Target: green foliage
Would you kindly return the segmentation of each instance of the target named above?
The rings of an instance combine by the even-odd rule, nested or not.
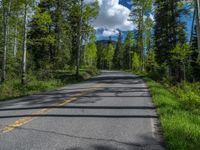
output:
[[[119,34],[117,43],[113,58],[113,68],[116,69],[122,69],[123,67],[123,51],[122,38],[122,34],[120,30],[119,33]]]
[[[107,40],[101,41],[97,41],[97,50],[98,48],[97,55],[98,59],[97,60],[97,67],[101,69],[112,69],[113,67],[113,61],[115,50],[114,45],[115,47],[115,42],[114,42],[110,39],[108,42]]]
[[[148,51],[152,46],[153,42],[152,33],[154,23],[150,16],[148,16],[145,20],[145,36],[146,34],[145,38],[145,42],[144,42],[147,48]]]
[[[163,65],[158,65],[154,66],[155,68],[149,72],[149,78],[150,76],[153,80],[158,81],[165,83],[165,82],[167,83],[171,81],[170,77],[168,75],[169,73],[167,71],[168,66],[165,64],[161,64]]]
[[[95,42],[91,42],[89,43],[85,46],[84,53],[84,62],[86,66],[91,66],[96,67],[97,63],[96,65],[97,59],[97,51],[96,44]]]
[[[67,55],[70,53],[70,47],[69,24],[67,20],[60,13],[60,9],[66,10],[61,6],[65,4],[54,1],[50,2],[48,0],[44,0],[39,3],[39,4],[33,17],[31,24],[31,29],[29,33],[29,40],[30,42],[28,46],[30,49],[37,69],[47,69],[51,66],[53,70],[53,68],[62,69],[65,64],[65,63],[69,62]],[[64,41],[66,42],[61,42]]]
[[[187,103],[187,102],[183,104],[181,99],[176,96],[177,92],[177,90],[176,90],[172,92],[166,87],[162,86],[162,85],[151,80],[146,78],[147,83],[150,89],[151,95],[153,96],[153,100],[157,108],[158,113],[165,142],[167,149],[174,150],[198,150],[200,146],[200,125],[199,127],[200,121],[199,110],[198,108],[198,113],[194,113],[194,107],[190,107],[191,101]],[[185,108],[186,107],[190,108],[189,109],[185,110]],[[186,105],[185,107],[183,107],[181,106]],[[191,98],[188,99],[192,100]],[[198,86],[199,88],[199,83]]]
[[[137,53],[133,53],[132,62],[132,68],[134,72],[139,72],[141,67],[141,63],[139,55]]]
[[[151,72],[155,70],[157,66],[156,58],[155,57],[155,53],[153,49],[150,49],[147,53],[146,60],[145,58],[145,63],[146,71],[151,73]]]
[[[175,48],[171,51],[171,60],[173,64],[174,70],[176,70],[176,75],[178,79],[175,80],[181,79],[185,80],[187,79],[186,76],[186,64],[187,64],[191,63],[189,62],[189,58],[191,53],[190,50],[190,46],[187,44],[177,44]],[[183,74],[183,76],[180,75]]]
[[[132,47],[134,43],[134,36],[133,32],[129,31],[125,39],[124,45],[126,46],[124,47]]]
[[[139,55],[140,53],[141,63],[141,71],[144,71],[144,67],[145,47],[149,48],[151,44],[152,43],[149,43],[151,38],[149,36],[152,29],[152,25],[151,27],[150,24],[150,23],[145,22],[145,20],[146,16],[150,15],[151,11],[152,13],[153,0],[132,0],[133,4],[134,8],[133,6],[131,13],[130,14],[131,19],[136,26],[137,28],[136,48],[136,52],[137,51]],[[148,28],[150,29],[150,30],[146,29],[147,25],[149,25]],[[147,38],[148,42],[146,42],[145,38],[146,40]],[[145,46],[145,42],[146,44],[146,46]],[[148,43],[148,46],[147,44]]]
[[[132,56],[133,55],[131,55],[134,44],[134,37],[133,33],[129,31],[125,39],[124,46],[123,62],[123,68],[126,69],[131,69],[132,63],[131,65]]]
[[[109,43],[107,47],[104,51],[104,58],[107,68],[110,69],[112,68],[113,63],[112,63],[114,55],[115,49],[114,49],[112,44],[110,42],[110,45]]]
[[[68,84],[74,83],[85,80],[99,73],[97,69],[93,67],[88,67],[82,70],[81,69],[80,75],[78,79],[73,75],[75,73],[72,71],[68,71],[64,70],[58,71],[45,71],[41,70],[36,72],[29,72],[28,77],[27,84],[22,86],[21,83],[20,78],[16,78],[13,80],[7,80],[3,83],[0,86],[0,101],[12,99],[18,97],[30,95],[40,92],[48,91],[65,85]]]
[[[71,62],[70,60],[71,65],[76,65],[77,61],[78,54],[77,51],[79,48],[79,44],[78,44],[81,36],[86,38],[87,40],[90,36],[92,32],[92,35],[95,31],[93,27],[91,26],[90,21],[90,20],[95,18],[98,14],[99,8],[98,1],[95,0],[95,1],[91,3],[85,4],[82,7],[81,4],[81,0],[73,0],[72,5],[71,3],[71,8],[69,12],[69,21],[71,33],[72,47],[70,55],[72,56],[70,56]],[[80,21],[81,19],[81,23]],[[81,42],[80,44],[82,44]]]
[[[43,32],[48,32],[49,28],[47,27],[52,23],[52,19],[49,13],[47,12],[43,12],[42,13],[41,8],[38,8],[36,13],[34,17],[33,15],[34,25],[38,28]]]
[[[61,81],[59,80],[55,80],[56,79],[52,80],[44,81],[33,80],[26,85],[24,86],[22,86],[20,80],[11,81],[7,81],[2,84],[0,88],[0,96],[1,94],[0,101],[5,100],[21,96],[24,96],[33,94],[39,92],[50,90],[63,85]]]
[[[99,7],[97,1],[83,5],[83,12],[81,12],[81,0],[51,0],[42,0],[38,1],[28,0],[20,0],[16,1],[10,0],[4,0],[3,6],[0,6],[0,29],[0,36],[2,37],[0,40],[0,77],[2,76],[3,60],[4,47],[7,46],[6,59],[6,79],[5,83],[1,83],[0,91],[1,99],[29,94],[45,89],[49,89],[48,81],[53,84],[52,87],[56,87],[74,80],[71,74],[74,73],[74,64],[71,60],[76,61],[77,48],[83,43],[78,44],[77,41],[82,36],[87,42],[90,37],[91,33],[94,33],[94,29],[90,24],[90,20],[95,18],[97,16]],[[20,85],[20,79],[22,75],[22,52],[23,48],[22,44],[26,40],[27,42],[27,60],[26,65],[27,75],[27,85],[25,86]],[[95,42],[89,44],[90,49],[87,52],[87,60],[92,59],[92,67],[87,67],[87,73],[94,66],[96,66],[97,59]],[[24,23],[25,2],[27,2],[27,28],[24,30]],[[71,72],[70,76],[65,76],[55,75],[55,72],[61,71],[59,70]],[[8,42],[5,45],[4,38],[5,33],[7,33],[6,38]],[[24,35],[24,31],[28,32],[27,40]],[[80,22],[82,22],[82,28],[79,32]],[[96,71],[92,71],[94,75]],[[79,78],[82,79],[82,74]]]
[[[188,58],[189,58],[191,52],[190,51],[190,46],[187,44],[182,44],[184,45],[180,44],[177,44],[175,48],[171,51],[172,55],[172,56],[171,60],[179,63],[181,62],[182,63],[186,63],[188,62]]]
[[[199,112],[200,104],[200,84],[199,82],[193,83],[188,83],[184,82],[182,83],[181,83],[171,88],[173,92],[177,94],[177,96],[178,96],[183,108],[185,108],[187,110],[195,112]]]
[[[132,0],[133,4],[133,6],[136,6],[134,7],[133,8],[131,14],[132,20],[137,23],[141,23],[139,22],[143,21],[144,17],[143,19],[145,13],[149,13],[150,10],[151,12],[153,0]]]
[[[186,27],[184,22],[182,22],[182,19],[179,19],[183,14],[187,8],[180,8],[179,6],[179,2],[180,0],[175,1],[173,0],[169,0],[168,3],[164,3],[163,0],[156,0],[155,3],[155,34],[155,38],[154,36],[155,43],[156,57],[159,64],[163,63],[167,63],[170,64],[170,61],[171,55],[170,51],[176,47],[177,42],[181,43],[182,44],[186,42],[186,35],[185,31]]]

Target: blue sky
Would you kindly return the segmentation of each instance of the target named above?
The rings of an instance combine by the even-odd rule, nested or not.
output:
[[[116,40],[118,35],[118,30],[122,31],[123,37],[125,37],[127,33],[127,31],[132,31],[135,29],[135,25],[132,22],[128,21],[128,19],[131,7],[132,7],[131,2],[131,0],[98,0],[100,5],[100,11],[99,15],[95,21],[94,19],[93,26],[94,26],[96,30],[96,34],[97,40],[100,40],[109,39],[109,36],[112,36],[112,40]],[[191,28],[191,23],[192,17],[184,17],[183,20],[187,25],[187,29],[188,39],[190,38]],[[94,0],[85,0],[86,2],[90,2]]]

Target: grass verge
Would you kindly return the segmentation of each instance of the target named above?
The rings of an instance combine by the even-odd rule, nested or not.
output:
[[[161,127],[167,149],[172,150],[199,150],[200,148],[200,109],[198,112],[190,109],[186,109],[181,102],[180,98],[176,95],[176,93],[171,90],[170,91],[170,87],[166,87],[148,78],[144,77],[144,79],[150,89],[151,95],[152,93],[153,100],[157,108],[158,113],[160,117]]]
[[[31,75],[29,75],[29,77],[28,81],[26,85],[22,85],[20,79],[7,80],[2,84],[0,86],[0,101],[4,101],[13,99],[19,97],[26,96],[38,93],[56,89],[56,88],[64,86],[68,84],[76,83],[82,81],[86,80],[92,77],[93,76],[98,74],[98,72],[96,71],[81,69],[80,71],[80,75],[78,78],[74,75],[68,72],[62,71],[60,71],[54,74],[52,78],[48,78],[42,79],[42,77],[39,77],[40,80],[38,80],[35,76]],[[40,76],[44,76],[46,75],[42,75]]]

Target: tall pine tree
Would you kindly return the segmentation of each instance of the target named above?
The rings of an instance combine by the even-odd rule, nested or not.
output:
[[[116,47],[114,54],[113,61],[113,65],[114,69],[122,69],[123,67],[123,51],[122,38],[122,34],[120,30],[119,33],[117,44]]]
[[[134,41],[134,36],[132,32],[128,32],[128,33],[125,39],[124,47],[123,62],[123,68],[126,69],[131,69],[132,61],[132,54],[133,50],[132,52]]]
[[[147,15],[151,12],[153,0],[133,0],[133,5],[132,10],[130,16],[131,16],[131,20],[137,25],[137,50],[140,55],[141,60],[142,64],[141,70],[145,71],[144,70],[144,65],[145,49],[144,43],[145,37],[144,39],[145,25],[144,23],[145,19],[145,15]]]
[[[171,54],[170,51],[175,47],[178,42],[182,44],[186,42],[185,28],[185,24],[181,20],[181,15],[184,10],[184,7],[180,8],[179,6],[180,0],[156,0],[155,3],[156,8],[155,17],[155,39],[156,57],[158,62],[161,63],[170,63]]]

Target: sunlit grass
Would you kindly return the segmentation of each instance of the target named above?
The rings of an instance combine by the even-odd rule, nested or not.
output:
[[[28,82],[26,85],[22,85],[20,81],[21,80],[15,80],[13,81],[7,81],[1,85],[0,90],[0,100],[7,100],[13,98],[19,97],[21,96],[25,96],[33,94],[40,92],[47,91],[63,85],[63,84],[60,80],[56,80],[40,81],[35,80],[33,81]]]
[[[37,93],[46,91],[53,90],[59,87],[65,86],[65,85],[74,83],[79,82],[85,80],[98,73],[94,70],[85,69],[81,69],[80,72],[80,76],[77,78],[73,73],[64,71],[60,71],[54,75],[54,78],[45,79],[41,79],[39,80],[33,75],[29,75],[29,78],[26,85],[22,85],[20,79],[16,79],[6,80],[4,83],[0,84],[0,101],[3,101],[16,98],[18,97],[31,95]]]
[[[145,79],[150,89],[151,93],[153,97],[153,100],[157,108],[158,113],[160,117],[161,127],[167,149],[172,150],[199,150],[200,148],[200,108],[198,112],[191,109],[184,109],[187,107],[185,107],[180,103],[182,102],[176,94],[168,88],[165,87],[159,83],[156,82],[146,78],[147,79]]]

